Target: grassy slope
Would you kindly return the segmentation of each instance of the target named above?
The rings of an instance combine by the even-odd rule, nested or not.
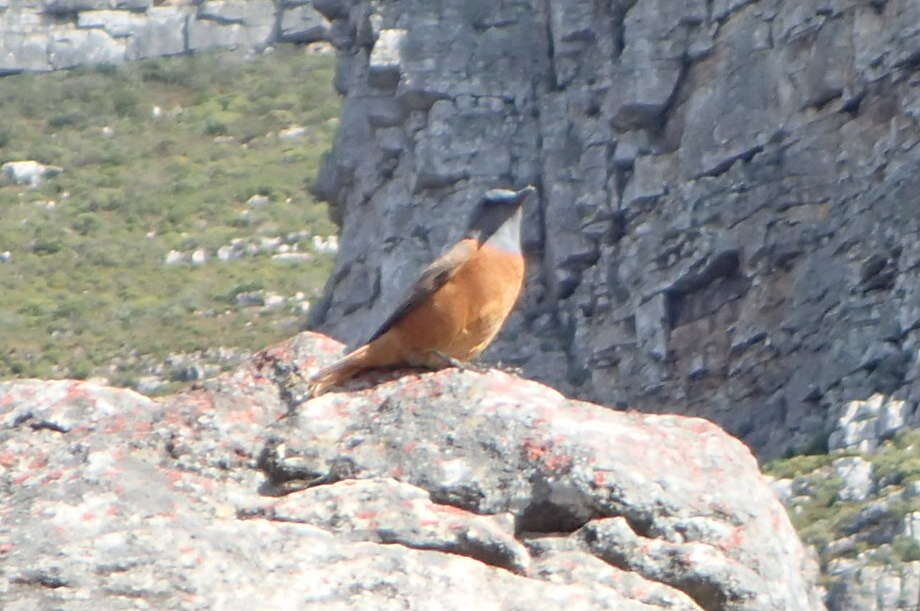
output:
[[[892,439],[884,441],[875,453],[855,453],[803,455],[773,461],[764,465],[764,472],[776,478],[793,480],[793,489],[796,494],[787,504],[791,519],[803,541],[817,548],[824,567],[835,558],[861,558],[865,564],[895,565],[920,560],[920,543],[903,534],[895,534],[906,514],[920,510],[920,500],[905,494],[905,487],[920,480],[920,431],[904,429]],[[872,465],[872,477],[875,490],[866,501],[845,501],[838,497],[844,481],[832,471],[833,460],[846,456],[860,456]]]
[[[323,235],[335,233],[324,208],[307,193],[322,154],[330,145],[340,102],[331,87],[334,58],[305,55],[300,49],[290,48],[247,61],[233,54],[152,60],[128,65],[0,79],[0,162],[29,159],[63,167],[65,172],[34,191],[16,186],[0,187],[0,252],[11,250],[12,262],[0,265],[0,377],[80,377],[102,374],[128,384],[140,371],[110,372],[107,364],[133,353],[157,359],[171,352],[188,352],[221,345],[255,349],[296,331],[298,320],[292,310],[268,313],[236,306],[233,297],[240,290],[265,289],[288,297],[302,290],[308,298],[317,294],[331,267],[330,255],[317,255],[311,263],[293,266],[259,255],[224,263],[213,258],[215,249],[236,237],[250,240],[304,230]],[[203,246],[213,256],[207,265],[164,266],[165,255],[174,248],[186,252]],[[307,126],[305,138],[282,141],[273,134],[294,124]],[[271,196],[271,204],[247,211],[245,201],[256,192]],[[164,110],[160,119],[152,115],[154,105]],[[37,202],[55,200],[54,208]]]

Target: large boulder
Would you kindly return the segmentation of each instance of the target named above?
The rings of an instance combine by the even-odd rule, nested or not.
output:
[[[813,563],[746,446],[701,419],[619,412],[566,398],[547,387],[497,371],[403,372],[365,375],[345,388],[306,402],[298,369],[307,373],[339,352],[341,346],[321,336],[304,334],[258,354],[240,369],[163,400],[80,381],[13,381],[0,383],[0,601],[4,609],[63,607],[70,609],[171,608],[413,608],[730,609],[821,609]]]
[[[25,185],[31,188],[35,188],[41,185],[46,179],[55,177],[64,171],[59,166],[46,165],[34,160],[23,160],[21,161],[10,161],[0,165],[0,186],[11,185]]]
[[[47,47],[49,43],[49,29],[44,27],[40,13],[26,8],[12,8],[0,7],[0,58],[0,76],[27,71],[44,71],[50,69]]]
[[[284,42],[309,43],[323,41],[328,38],[330,25],[328,20],[308,3],[302,5],[283,8],[278,27],[278,40]]]
[[[52,69],[74,68],[78,66],[104,64],[116,64],[124,61],[128,44],[123,39],[119,38],[105,30],[95,29],[72,29],[55,31],[49,39],[48,56]],[[92,11],[96,13],[101,13],[107,11]]]
[[[132,60],[182,54],[187,52],[186,39],[187,24],[192,14],[188,7],[163,5],[149,8],[146,13],[146,18],[132,34],[127,47],[127,59]]]
[[[198,5],[196,17],[188,21],[188,43],[189,51],[196,52],[217,48],[239,47],[246,48],[264,46],[271,41],[276,19],[276,8],[273,2],[265,0],[208,0]]]

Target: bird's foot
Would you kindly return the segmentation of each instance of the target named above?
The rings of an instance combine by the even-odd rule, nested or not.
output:
[[[279,416],[278,420],[284,419],[294,414],[299,406],[315,396],[315,390],[314,386],[296,363],[291,362],[285,367],[276,369],[277,381],[283,402],[287,405],[287,411]]]
[[[524,372],[523,368],[519,366],[506,363],[502,362],[498,362],[494,367],[494,368],[506,373],[520,377],[522,377]]]
[[[456,367],[462,371],[473,371],[479,373],[487,373],[492,367],[485,365],[475,363],[468,361],[464,362],[438,351],[433,352],[438,358],[442,359],[446,366]]]
[[[455,367],[462,370],[470,369],[470,363],[463,362],[440,351],[433,351],[432,354],[442,361],[443,367]]]

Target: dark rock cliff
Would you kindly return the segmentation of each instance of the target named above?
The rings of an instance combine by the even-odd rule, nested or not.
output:
[[[916,403],[920,314],[918,279],[920,215],[920,127],[920,4],[906,0],[713,0],[533,1],[403,0],[384,3],[328,0],[314,5],[330,19],[339,56],[338,87],[346,96],[338,141],[314,189],[332,203],[342,224],[342,251],[323,306],[315,309],[312,324],[346,341],[357,341],[385,315],[421,266],[458,234],[467,211],[483,189],[498,185],[539,184],[540,204],[528,212],[526,234],[530,271],[527,293],[490,357],[520,364],[526,373],[566,391],[611,406],[704,416],[725,426],[765,457],[824,444],[839,405],[880,392]]]

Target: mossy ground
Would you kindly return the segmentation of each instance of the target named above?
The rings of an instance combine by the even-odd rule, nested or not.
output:
[[[335,58],[306,54],[302,48],[288,47],[267,56],[249,58],[233,53],[162,59],[38,75],[20,75],[0,79],[0,162],[33,159],[65,170],[36,190],[17,186],[0,187],[0,252],[11,251],[11,261],[0,265],[0,378],[113,376],[109,364],[126,355],[155,358],[217,346],[256,349],[296,332],[303,319],[290,309],[268,312],[237,306],[232,298],[240,290],[262,289],[290,297],[301,290],[310,299],[318,294],[331,267],[331,255],[318,254],[307,264],[291,265],[261,254],[226,262],[217,261],[213,251],[235,238],[250,240],[302,231],[323,235],[336,233],[324,206],[308,194],[322,153],[330,147],[340,103],[331,86]],[[206,265],[164,265],[169,250],[188,251],[204,247],[213,256]],[[278,139],[277,132],[295,124],[307,127],[301,139]],[[251,210],[245,203],[256,192],[269,196],[270,203]],[[115,374],[128,379],[143,372],[122,371]]]
[[[825,564],[835,558],[861,556],[869,564],[893,565],[920,560],[920,543],[898,531],[906,515],[920,510],[920,499],[905,493],[905,486],[920,479],[920,430],[904,429],[893,438],[883,442],[874,453],[861,453],[804,455],[772,461],[764,465],[764,472],[779,479],[793,479],[795,488],[805,492],[790,499],[787,510],[803,541],[815,547]],[[875,492],[865,501],[845,501],[837,497],[844,483],[832,469],[833,460],[845,456],[860,456],[871,464]],[[865,512],[876,507],[882,507],[867,518]],[[838,545],[843,540],[851,541],[849,545]],[[838,541],[836,548],[830,545]]]

